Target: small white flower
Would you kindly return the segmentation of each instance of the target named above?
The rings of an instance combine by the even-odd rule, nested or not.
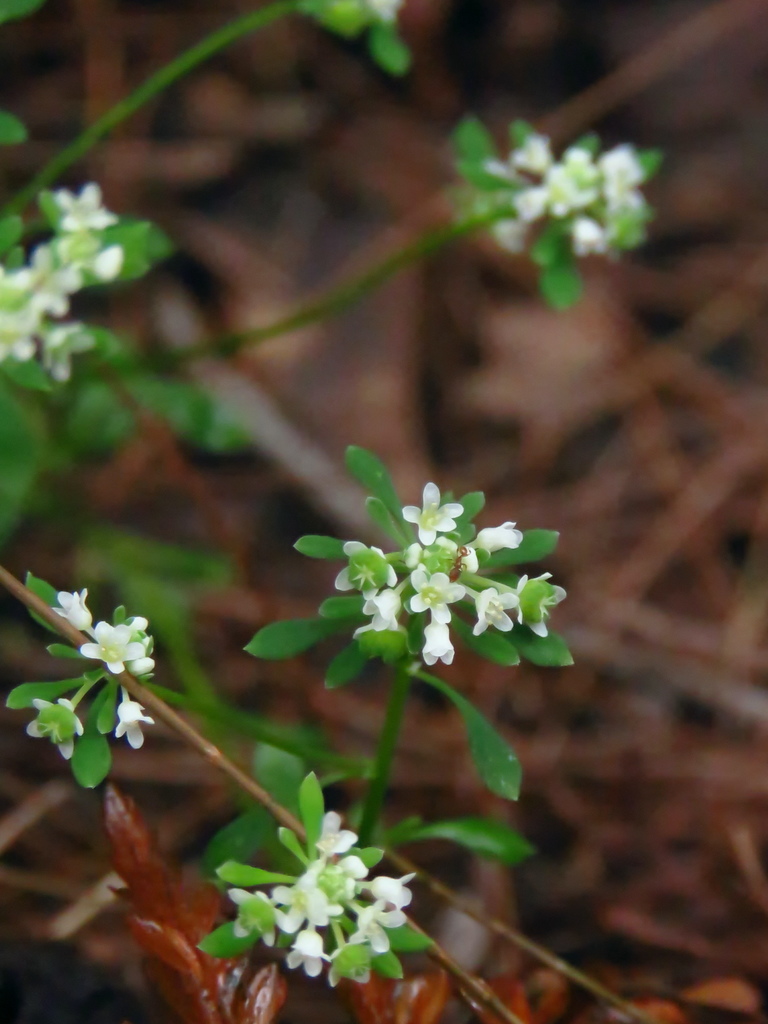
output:
[[[363,0],[364,4],[380,21],[391,22],[395,21],[399,11],[403,4],[403,0]]]
[[[514,201],[520,219],[527,224],[532,222],[545,214],[550,195],[548,188],[543,186],[535,186],[523,190],[516,195]]]
[[[78,268],[67,265],[59,266],[55,259],[53,249],[46,245],[40,245],[34,251],[31,262],[32,282],[32,304],[42,313],[48,313],[54,316],[65,316],[69,309],[69,297],[82,287],[82,278]]]
[[[377,900],[372,905],[360,906],[357,912],[357,929],[348,940],[352,944],[368,943],[373,951],[379,954],[387,952],[390,948],[390,939],[385,929],[400,927],[406,923],[406,915],[401,909],[385,910],[386,904],[384,900]]]
[[[574,146],[566,151],[560,163],[553,165],[547,173],[545,180],[545,186],[548,192],[548,205],[554,216],[563,217],[574,211],[590,205],[598,198],[599,193],[598,186],[600,173],[589,150]]]
[[[406,566],[412,570],[421,564],[424,549],[421,545],[415,542],[408,547],[404,553],[404,558]]]
[[[523,219],[517,220],[511,218],[497,221],[491,226],[491,233],[501,248],[510,253],[521,253],[525,248],[528,225]]]
[[[515,528],[515,522],[508,521],[497,527],[481,529],[474,542],[476,546],[492,553],[502,549],[513,549],[518,547],[524,538],[521,531]]]
[[[79,195],[62,188],[53,193],[53,199],[63,215],[59,226],[62,231],[71,232],[94,230],[101,230],[117,223],[119,219],[103,206],[101,188],[95,183],[89,183],[83,187]]]
[[[433,621],[425,628],[425,640],[422,653],[426,665],[434,665],[439,659],[446,664],[452,664],[455,652],[450,639],[448,625]]]
[[[523,145],[513,152],[511,159],[513,166],[525,172],[537,175],[544,175],[552,165],[553,161],[549,138],[540,134],[532,133],[526,140]]]
[[[399,629],[398,616],[402,607],[402,602],[400,596],[395,590],[387,589],[366,600],[363,606],[363,613],[372,616],[371,628],[376,631],[395,630]]]
[[[603,189],[609,208],[614,209],[628,205],[635,205],[637,201],[636,187],[645,180],[645,173],[632,144],[622,144],[604,153],[597,161],[599,167],[603,174]]]
[[[377,901],[382,901],[393,906],[399,910],[410,904],[413,895],[406,885],[416,876],[414,871],[398,878],[394,878],[386,876],[377,876],[367,887]]]
[[[551,577],[552,573],[545,573],[537,577],[529,579],[527,575],[521,576],[515,588],[520,602],[518,608],[518,622],[524,624],[539,636],[544,637],[548,635],[548,629],[546,621],[550,614],[549,609],[560,603],[566,596],[566,590],[559,586],[548,584],[544,586],[535,586],[539,584],[544,584]]]
[[[398,582],[395,570],[387,561],[382,549],[374,546],[370,547],[358,541],[350,541],[343,544],[343,550],[350,560],[349,565],[340,571],[335,580],[335,588],[344,591],[360,589],[366,598],[372,597],[384,585],[392,587]]]
[[[112,245],[101,251],[95,258],[90,269],[102,281],[106,282],[111,281],[118,277],[124,262],[124,252],[121,246],[117,245]]]
[[[118,722],[114,735],[118,739],[125,735],[131,748],[138,749],[143,745],[144,739],[140,723],[154,724],[154,719],[144,714],[144,707],[139,703],[132,700],[126,690],[122,687],[122,699],[117,709]]]
[[[506,613],[505,609],[519,607],[519,597],[517,593],[509,592],[501,593],[494,587],[489,587],[479,592],[476,598],[476,607],[478,620],[473,629],[474,635],[481,635],[489,626],[493,626],[503,632],[510,631],[513,627],[513,622]]]
[[[300,932],[294,942],[292,950],[287,955],[286,962],[288,967],[294,969],[298,967],[303,967],[306,974],[311,977],[315,977],[319,975],[322,969],[322,962],[331,959],[324,953],[322,937],[313,929],[307,929]]]
[[[277,926],[286,933],[295,933],[305,922],[314,927],[322,927],[327,925],[331,916],[336,917],[343,913],[343,905],[331,903],[327,896],[318,886],[318,878],[325,865],[324,860],[318,860],[291,886],[277,885],[272,892],[272,901],[279,906],[288,907],[287,911],[276,909]]]
[[[80,630],[88,630],[92,623],[92,615],[86,604],[88,589],[83,589],[79,593],[58,592],[57,597],[59,607],[52,608],[56,613],[67,620],[71,625]]]
[[[576,218],[571,226],[571,234],[574,253],[579,256],[605,253],[608,247],[608,240],[606,231],[597,221],[589,217],[581,216]]]
[[[80,653],[86,658],[104,661],[110,672],[119,673],[125,671],[125,662],[143,658],[145,654],[145,645],[141,642],[132,640],[133,632],[130,627],[124,624],[114,626],[102,620],[95,627],[92,634],[97,642],[83,644],[80,648]]]
[[[60,698],[54,703],[37,697],[32,703],[38,713],[38,717],[26,726],[27,735],[37,738],[49,738],[58,748],[62,756],[68,760],[72,757],[75,736],[83,734],[84,728],[76,714],[74,705],[69,699]]]
[[[451,502],[444,505],[440,505],[441,498],[439,488],[433,483],[426,483],[423,492],[423,506],[420,510],[417,506],[404,506],[403,511],[403,517],[407,521],[418,525],[419,540],[424,545],[432,544],[435,540],[438,532],[448,532],[456,528],[455,518],[461,515],[464,511],[463,506],[457,502]]]
[[[337,854],[345,853],[354,846],[358,838],[357,834],[350,830],[340,828],[342,819],[336,811],[328,811],[323,818],[321,836],[316,845],[321,854],[328,857]]]
[[[233,932],[236,937],[244,938],[255,931],[259,932],[262,941],[269,946],[273,946],[275,941],[275,911],[270,899],[261,891],[251,892],[241,888],[231,888],[228,893],[229,897],[238,905],[240,911],[233,927]]]
[[[416,591],[410,602],[411,610],[416,613],[429,610],[432,614],[432,622],[447,624],[451,618],[451,612],[447,605],[461,599],[465,593],[465,588],[457,583],[452,583],[446,573],[440,572],[429,574],[422,568],[418,568],[411,573],[411,583]]]
[[[513,183],[519,181],[519,177],[516,173],[511,162],[503,161],[496,158],[489,158],[483,162],[483,170],[487,173],[508,182]]]
[[[76,353],[87,351],[93,348],[95,343],[92,334],[79,323],[68,323],[46,328],[41,334],[43,365],[56,381],[67,381],[71,375],[71,356]]]

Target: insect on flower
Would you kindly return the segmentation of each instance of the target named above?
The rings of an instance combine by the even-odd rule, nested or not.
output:
[[[458,548],[455,560],[449,574],[449,578],[450,582],[456,582],[464,568],[464,564],[463,560],[469,556],[470,552],[466,546],[463,545]]]

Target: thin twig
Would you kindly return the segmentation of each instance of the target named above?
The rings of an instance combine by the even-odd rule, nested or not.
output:
[[[276,821],[292,830],[301,838],[306,838],[303,826],[295,816],[280,804],[255,780],[224,754],[162,700],[139,682],[127,671],[115,676],[130,694],[203,756],[212,765],[230,778],[245,792],[269,811]],[[433,943],[428,952],[434,960],[454,977],[466,998],[470,997],[507,1024],[524,1024],[520,1018],[502,1002],[484,981],[468,972],[437,944]],[[56,613],[40,598],[0,565],[0,583],[55,631],[78,648],[88,641],[87,637]],[[424,931],[414,922],[410,922],[419,932]]]

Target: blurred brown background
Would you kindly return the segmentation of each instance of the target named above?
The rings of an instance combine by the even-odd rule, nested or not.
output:
[[[527,261],[501,253],[485,236],[462,240],[399,276],[334,320],[187,370],[249,431],[249,443],[221,457],[175,442],[155,417],[143,418],[133,439],[79,465],[65,482],[68,522],[33,515],[6,552],[7,562],[68,588],[84,586],[66,531],[86,519],[229,555],[235,567],[231,585],[197,595],[193,614],[201,663],[232,700],[289,721],[312,721],[343,750],[369,752],[383,707],[378,682],[329,693],[320,684],[324,654],[275,665],[254,663],[240,649],[256,627],[280,617],[309,614],[332,582],[332,568],[301,559],[290,546],[303,531],[360,536],[363,506],[340,469],[346,443],[370,446],[390,464],[404,498],[415,500],[425,480],[488,494],[486,519],[561,530],[561,547],[547,565],[570,594],[555,616],[576,657],[575,668],[504,670],[460,655],[448,676],[506,731],[526,769],[522,800],[512,809],[479,789],[454,715],[416,694],[398,760],[392,815],[488,812],[518,825],[541,851],[512,874],[434,845],[418,852],[431,868],[556,949],[588,964],[620,964],[621,985],[648,977],[663,988],[722,971],[768,982],[767,610],[768,606],[768,204],[768,4],[755,0],[406,0],[401,26],[416,56],[412,75],[401,81],[382,76],[359,49],[295,18],[236,44],[133,118],[67,176],[67,184],[97,178],[111,208],[152,218],[174,239],[179,251],[145,280],[95,304],[91,313],[151,354],[269,323],[311,293],[362,269],[449,216],[450,132],[464,113],[477,113],[504,143],[508,121],[529,117],[564,142],[590,128],[609,142],[664,147],[666,161],[649,194],[658,211],[647,246],[622,263],[588,260],[586,297],[566,315],[544,308]],[[168,59],[244,8],[235,2],[51,0],[36,17],[0,29],[0,94],[30,126],[31,143],[3,153],[2,182],[10,192],[82,128]],[[92,956],[137,975],[136,960],[113,908],[92,915],[83,895],[108,870],[96,796],[73,790],[57,753],[23,737],[19,713],[2,711],[0,791],[8,816],[31,806],[29,827],[0,826],[0,933],[6,938],[71,937]],[[140,754],[118,748],[115,775],[142,801],[168,850],[193,868],[206,840],[233,812],[232,794],[194,756],[157,730]],[[52,672],[37,640],[8,601],[4,649],[8,685]],[[471,967],[503,968],[511,955],[459,920],[441,916],[431,924]],[[160,661],[160,680],[174,686],[174,672]]]

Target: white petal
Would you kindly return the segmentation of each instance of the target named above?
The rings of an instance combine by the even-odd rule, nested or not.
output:
[[[74,748],[74,741],[71,739],[58,744],[58,748],[63,758],[67,760],[71,759]]]
[[[439,506],[440,502],[440,491],[435,483],[430,482],[425,485],[423,492],[423,507],[426,508],[431,505]]]

